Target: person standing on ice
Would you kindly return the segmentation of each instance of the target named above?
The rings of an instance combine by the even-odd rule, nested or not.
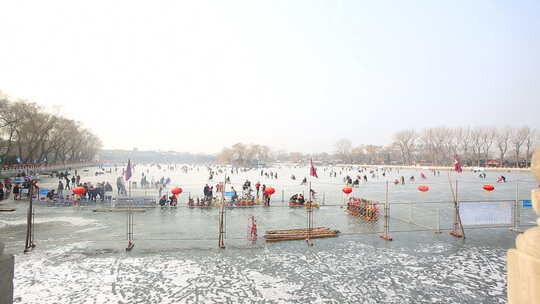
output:
[[[255,186],[256,188],[257,198],[259,198],[259,192],[261,185],[259,181],[258,181]]]
[[[60,179],[57,189],[57,193],[59,196],[63,196],[64,185],[63,184],[61,180]]]

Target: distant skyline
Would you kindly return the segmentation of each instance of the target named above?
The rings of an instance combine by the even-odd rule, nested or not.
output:
[[[337,139],[348,138],[355,144],[389,144],[395,132],[407,128],[474,126],[528,126],[540,129],[540,1],[161,1],[157,2],[123,1],[6,1],[0,2],[0,90],[16,98],[24,98],[80,121],[102,139],[106,149],[130,149],[215,153],[238,142],[264,144],[276,150],[308,152],[331,152]]]

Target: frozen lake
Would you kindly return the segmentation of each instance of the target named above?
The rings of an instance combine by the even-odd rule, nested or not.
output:
[[[378,171],[373,179],[368,172],[368,182],[354,189],[353,195],[384,202],[386,180],[416,175],[416,182],[403,185],[389,184],[389,197],[392,213],[390,228],[394,241],[386,242],[376,236],[382,229],[382,221],[371,223],[343,212],[343,177],[348,174],[355,178],[359,173],[354,170],[337,169],[337,177],[329,177],[330,168],[318,168],[319,179],[313,179],[312,184],[323,207],[314,211],[315,225],[332,227],[342,232],[338,238],[315,240],[313,247],[308,247],[304,241],[266,244],[261,237],[265,230],[306,227],[306,210],[287,208],[288,196],[307,190],[299,181],[310,172],[305,168],[266,168],[279,174],[277,179],[262,178],[259,170],[230,174],[232,185],[239,190],[246,179],[276,188],[270,208],[257,207],[226,209],[226,250],[217,250],[218,209],[186,208],[186,195],[202,196],[202,188],[208,181],[208,172],[203,166],[185,172],[164,168],[136,166],[134,180],[139,181],[143,172],[150,178],[171,177],[171,187],[180,186],[184,189],[178,208],[154,208],[134,215],[135,249],[126,254],[126,214],[92,212],[93,207],[47,207],[46,203],[37,203],[35,234],[37,249],[23,256],[26,202],[3,201],[4,206],[16,206],[17,212],[0,214],[0,234],[8,252],[16,254],[16,303],[292,303],[506,303],[505,250],[513,247],[516,234],[505,228],[466,229],[466,240],[452,238],[445,230],[440,234],[433,232],[437,222],[441,229],[450,229],[452,215],[451,196],[446,171],[437,176],[425,170],[426,180],[419,180],[420,171],[410,170],[392,171],[384,177]],[[488,172],[485,180],[470,172],[465,172],[457,178],[460,200],[501,201],[529,199],[531,189],[537,186],[529,173]],[[82,181],[100,182],[106,180],[114,183],[121,170],[100,176],[94,174],[96,167],[81,173]],[[248,219],[252,215],[256,217],[260,238],[255,244],[246,240]],[[521,209],[521,226],[530,226],[535,218],[530,209]],[[40,182],[41,188],[56,187],[57,179],[45,179]],[[157,195],[153,189],[133,189],[134,194]],[[481,189],[485,183],[494,184],[495,191],[488,193]],[[426,184],[431,188],[426,194],[415,189],[420,184]],[[502,174],[507,178],[508,183],[495,183],[496,177]],[[223,175],[216,175],[212,184],[223,179]],[[297,177],[296,181],[289,179],[292,174]]]

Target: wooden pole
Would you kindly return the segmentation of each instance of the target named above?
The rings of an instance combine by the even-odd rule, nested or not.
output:
[[[312,212],[313,212],[311,207],[312,205],[311,185],[311,180],[309,183],[309,206],[305,206],[307,207],[307,222],[308,220],[307,227],[307,236],[306,241],[309,246],[313,246],[313,244],[311,240],[311,234],[313,226],[312,225]]]
[[[224,241],[224,223],[225,203],[225,194],[224,196],[226,185],[226,174],[225,174],[223,187],[222,191],[221,200],[222,200],[220,209],[219,222],[218,227],[219,225],[218,240],[218,246],[221,250],[225,248]]]
[[[36,246],[33,242],[33,225],[34,221],[33,200],[32,195],[33,197],[33,189],[34,185],[32,180],[30,180],[29,191],[29,197],[30,195],[29,204],[27,218],[27,229],[25,247],[24,253],[26,253],[33,249]]]
[[[465,238],[464,231],[459,212],[458,193],[458,182],[456,178],[456,185],[455,192],[451,181],[450,174],[450,172],[448,172],[448,176],[450,187],[454,202],[454,217],[453,228],[451,232],[449,234],[455,237],[461,238]],[[461,229],[461,232],[457,231]]]
[[[464,228],[461,221],[461,218],[459,210],[459,204],[458,187],[458,181],[456,177],[456,198],[457,214],[457,218],[461,232],[461,236],[462,235],[464,239],[465,237]]]
[[[130,183],[128,179],[128,202],[127,223],[127,230],[128,246],[126,247],[126,251],[131,251],[133,248],[135,244],[134,245],[133,234],[133,214],[131,206],[133,202],[131,199],[131,181]]]

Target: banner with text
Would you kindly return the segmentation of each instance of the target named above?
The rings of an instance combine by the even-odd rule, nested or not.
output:
[[[495,225],[512,225],[512,202],[460,202],[459,206],[462,224],[466,226]]]

